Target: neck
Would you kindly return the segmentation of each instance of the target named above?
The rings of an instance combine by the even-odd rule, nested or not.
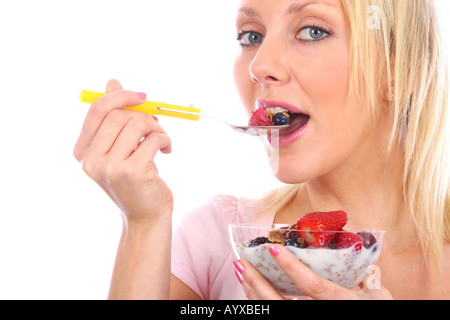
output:
[[[392,243],[396,243],[396,247],[400,245],[411,246],[411,239],[414,239],[414,228],[411,222],[403,201],[403,172],[401,154],[399,150],[392,150],[386,160],[381,162],[379,158],[372,161],[360,162],[359,166],[354,163],[350,163],[346,166],[342,166],[326,175],[304,184],[290,205],[293,210],[289,210],[291,221],[308,212],[343,210],[348,213],[349,219],[346,229],[351,231],[370,228],[386,230]]]

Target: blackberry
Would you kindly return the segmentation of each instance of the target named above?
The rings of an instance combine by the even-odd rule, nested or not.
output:
[[[289,239],[285,242],[284,246],[292,246],[298,248],[306,248],[307,246],[304,241],[304,239],[300,238],[296,235],[294,237]]]
[[[368,249],[369,248],[370,248],[377,243],[377,241],[374,235],[370,232],[358,232],[357,234],[361,237],[363,238],[363,246]]]
[[[254,239],[249,242],[248,247],[252,248],[253,247],[257,247],[263,244],[268,243],[269,243],[269,239],[266,237],[258,237]]]

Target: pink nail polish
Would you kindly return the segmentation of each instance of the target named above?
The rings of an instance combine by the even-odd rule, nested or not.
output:
[[[145,100],[147,97],[146,93],[140,92],[137,93],[139,98],[143,100]]]
[[[240,273],[242,273],[244,271],[244,267],[243,266],[239,261],[240,260],[235,260],[233,263],[235,267],[239,272]]]
[[[271,246],[269,249],[269,251],[273,257],[277,257],[280,253],[281,252],[279,248],[275,246]]]
[[[153,115],[151,115],[153,119],[157,122],[159,121],[157,117]]]
[[[242,275],[238,270],[234,270],[235,275],[237,279],[239,282],[240,283],[242,284],[244,280]]]

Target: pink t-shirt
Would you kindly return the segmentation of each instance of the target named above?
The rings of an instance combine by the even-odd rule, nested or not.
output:
[[[273,222],[274,214],[263,217],[258,216],[249,212],[245,205],[246,200],[228,196],[214,196],[209,202],[183,217],[173,233],[172,250],[172,273],[193,290],[204,300],[243,300],[247,298],[234,273],[235,268],[232,262],[237,258],[233,252],[229,238],[228,225],[234,223],[251,223],[266,224],[270,227]]]

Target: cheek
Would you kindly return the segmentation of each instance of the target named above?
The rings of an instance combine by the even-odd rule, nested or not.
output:
[[[280,151],[280,162],[279,169],[275,174],[282,182],[292,184],[304,182],[317,178],[334,169],[344,162],[367,137],[367,130],[370,126],[370,118],[368,113],[360,109],[365,107],[348,101],[349,83],[349,65],[348,56],[344,54],[336,54],[329,58],[321,57],[317,63],[304,64],[301,72],[297,73],[297,80],[305,96],[305,103],[310,108],[312,116],[310,126],[303,137],[294,145],[288,149]]]
[[[352,129],[360,125],[365,121],[361,117],[361,113],[360,106],[349,100],[349,59],[346,47],[341,47],[337,46],[328,54],[320,57],[320,59],[311,59],[310,65],[305,65],[304,72],[300,75],[301,79],[300,82],[312,108],[311,130],[314,130],[313,140],[320,145],[325,145],[329,148],[342,143],[351,139]]]
[[[346,53],[346,48],[334,48],[330,53],[316,58],[310,57],[308,64],[302,63],[303,67],[297,74],[297,81],[301,86],[306,94],[319,112],[323,110],[326,105],[339,105],[345,102],[347,97],[349,85],[349,59]],[[341,52],[338,54],[335,52]]]

